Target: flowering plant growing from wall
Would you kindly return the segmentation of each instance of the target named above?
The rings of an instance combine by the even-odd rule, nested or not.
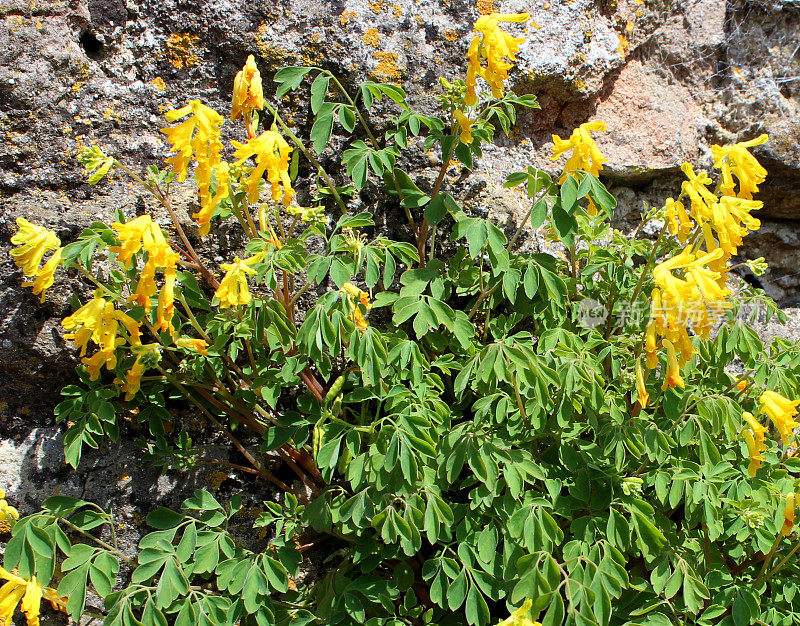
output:
[[[235,79],[230,118],[242,134],[228,146],[222,140],[223,116],[196,99],[167,113],[164,133],[172,151],[165,168],[138,169],[92,146],[79,155],[94,185],[113,172],[128,176],[156,201],[157,210],[95,223],[64,247],[52,231],[19,218],[12,254],[36,295],[44,299],[57,271],[76,272],[96,290],[61,322],[80,359],[77,383],[66,388],[55,418],[65,425],[65,458],[72,467],[130,420],[145,426],[144,454],[166,469],[211,462],[183,427],[187,411],[228,442],[233,454],[223,467],[270,486],[251,533],[238,531],[244,511],[240,495],[224,501],[205,489],[185,501],[182,510],[154,509],[135,555],[117,547],[114,513],[82,500],[53,495],[41,511],[22,518],[2,499],[0,521],[14,533],[5,548],[0,618],[9,624],[18,602],[30,623],[37,623],[42,598],[73,616],[101,616],[107,624],[503,624],[794,624],[798,622],[795,498],[800,462],[794,455],[800,348],[779,339],[764,345],[742,315],[753,303],[782,316],[763,294],[732,280],[731,270],[743,265],[762,273],[764,260],[736,262],[743,237],[759,228],[757,191],[767,174],[750,151],[768,137],[713,149],[715,177],[688,164],[678,197],[648,211],[631,237],[610,226],[616,201],[598,178],[605,162],[592,134],[606,130],[601,120],[584,123],[566,139],[554,136],[553,161],[567,159],[558,179],[532,167],[507,177],[529,200],[529,212],[514,233],[466,212],[447,189],[451,167],[480,168],[481,145],[510,130],[520,108],[538,109],[535,97],[507,92],[504,84],[522,41],[499,26],[527,21],[527,14],[492,14],[477,21],[464,80],[442,80],[438,115],[415,112],[397,85],[365,81],[349,92],[331,72],[315,67],[284,67],[268,90],[252,56]],[[395,240],[377,230],[371,211],[348,212],[349,199],[370,185],[406,223]],[[431,183],[416,179],[399,165],[420,144],[441,154],[441,169]],[[187,231],[175,212],[174,189],[189,179],[197,186],[196,232]],[[281,105],[291,90],[304,97],[313,121],[307,137],[284,121]],[[526,227],[546,227],[559,254],[521,252],[518,245]],[[241,232],[242,244],[217,265],[206,251],[222,228]],[[332,173],[320,159],[334,132],[346,138],[340,171]],[[377,135],[366,118],[379,100],[396,111],[382,135]],[[661,226],[656,239],[641,236],[646,224]],[[600,314],[587,316],[587,303],[599,304]]]

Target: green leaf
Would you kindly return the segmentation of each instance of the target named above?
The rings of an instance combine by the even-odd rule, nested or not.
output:
[[[280,98],[289,91],[298,88],[303,79],[313,68],[311,67],[303,67],[294,66],[281,69],[274,75],[274,81],[279,84],[275,95]]]
[[[312,111],[312,113],[317,114],[325,100],[330,80],[330,76],[323,73],[319,73],[311,84],[311,93],[310,104]]]

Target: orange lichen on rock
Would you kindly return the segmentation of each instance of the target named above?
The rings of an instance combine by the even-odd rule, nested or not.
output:
[[[398,54],[389,52],[375,52],[374,56],[380,61],[371,74],[375,79],[386,81],[396,81],[400,79],[401,73],[397,64],[398,58]]]
[[[381,37],[379,31],[375,28],[369,28],[365,33],[363,37],[363,41],[368,45],[377,48],[379,47]]]
[[[199,40],[198,36],[187,33],[172,33],[165,44],[166,50],[166,59],[177,69],[194,66],[198,63],[199,58],[194,51]]]
[[[488,15],[496,12],[496,6],[494,0],[477,0],[476,7],[479,13],[483,15]]]

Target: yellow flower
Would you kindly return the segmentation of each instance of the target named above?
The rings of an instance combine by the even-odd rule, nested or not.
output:
[[[647,408],[649,401],[649,394],[647,391],[645,383],[644,375],[640,359],[637,359],[635,367],[636,386],[637,394],[636,398],[641,408]]]
[[[749,477],[754,477],[758,468],[760,468],[765,459],[760,453],[766,449],[765,434],[767,429],[756,420],[752,414],[748,412],[744,412],[742,416],[750,428],[743,431],[743,436],[748,448],[750,462],[748,468]]]
[[[15,221],[19,229],[17,233],[11,237],[11,243],[18,247],[10,251],[16,265],[21,268],[26,276],[35,276],[44,255],[49,251],[58,248],[61,242],[54,232],[40,226],[33,224],[24,218],[20,217]]]
[[[470,131],[472,121],[462,112],[457,110],[454,111],[454,115],[462,130],[461,131],[460,140],[464,143],[472,143],[473,137]]]
[[[688,180],[682,183],[682,195],[688,195],[691,201],[691,207],[690,214],[697,224],[701,225],[711,218],[711,206],[718,202],[718,198],[709,190],[707,186],[712,183],[712,179],[704,172],[695,173],[691,164],[684,162],[681,167]]]
[[[667,198],[666,203],[666,215],[670,234],[675,235],[681,243],[685,243],[692,230],[692,223],[683,204],[671,198]]]
[[[603,169],[603,165],[607,160],[602,155],[591,135],[591,131],[606,131],[606,124],[599,120],[582,124],[574,130],[569,139],[565,140],[554,134],[552,138],[554,143],[551,160],[555,161],[565,152],[569,150],[573,151],[564,168],[564,172],[559,180],[559,184],[563,184],[567,177],[569,172],[580,170],[588,172],[595,176]],[[592,201],[590,200],[588,214],[595,215],[597,211]]]
[[[767,134],[763,134],[753,140],[738,143],[731,146],[712,146],[712,153],[714,157],[714,167],[721,170],[721,178],[720,189],[723,196],[736,196],[747,200],[752,199],[752,194],[759,190],[758,186],[766,179],[767,173],[754,156],[749,153],[748,149],[766,143],[769,138]],[[734,193],[733,175],[739,180],[739,194]]]
[[[472,40],[468,53],[469,63],[465,82],[467,88],[465,102],[468,106],[473,106],[478,102],[475,90],[477,76],[483,77],[491,88],[493,97],[498,98],[503,96],[503,83],[508,77],[508,71],[513,65],[505,60],[515,61],[515,55],[524,39],[512,37],[499,28],[498,22],[524,22],[531,18],[528,13],[512,14],[503,14],[494,13],[480,17],[474,24],[474,29],[477,33]],[[486,58],[487,64],[485,68],[481,65],[481,58]]]
[[[794,436],[793,430],[800,425],[794,418],[798,413],[797,408],[800,400],[792,401],[773,391],[765,391],[760,398],[760,411],[767,415],[773,423],[778,431],[784,445],[789,445],[789,439]]]
[[[19,514],[15,507],[9,505],[5,499],[6,495],[4,490],[0,487],[0,523],[6,523],[19,518]]]
[[[122,244],[109,249],[117,254],[120,262],[129,267],[134,254],[143,249],[147,254],[147,260],[139,276],[136,288],[128,299],[147,309],[150,309],[150,298],[159,291],[155,279],[157,269],[164,268],[165,283],[159,295],[157,329],[172,332],[172,327],[174,288],[176,267],[179,257],[166,240],[160,227],[147,214],[125,223],[115,222],[111,225],[117,232]]]
[[[53,285],[55,271],[61,262],[61,257],[63,248],[58,248],[42,268],[38,270],[35,279],[32,283],[29,282],[23,283],[23,286],[32,286],[34,295],[42,294],[40,301],[44,303],[45,297],[45,291]]]
[[[174,288],[176,277],[176,271],[177,253],[174,260],[165,267],[164,274],[164,284],[159,294],[157,310],[157,319],[155,325],[155,329],[161,331],[168,331],[171,335],[174,334],[174,328],[172,324],[174,313]]]
[[[530,610],[533,603],[531,599],[527,599],[521,607],[512,612],[508,618],[500,622],[495,626],[542,626],[538,621],[533,621],[530,616]]]
[[[237,74],[235,78],[230,119],[235,120],[244,115],[245,119],[249,118],[250,112],[254,109],[262,110],[265,104],[261,77],[253,55],[249,55],[245,65]]]
[[[40,624],[39,618],[41,601],[43,597],[50,602],[54,609],[66,612],[66,598],[59,598],[55,590],[47,587],[43,588],[34,576],[29,580],[6,570],[0,566],[0,577],[8,581],[0,589],[0,625],[8,626],[12,624],[14,611],[19,603],[21,612],[25,615],[28,626],[36,626]]]
[[[230,196],[230,187],[229,183],[230,173],[228,162],[221,162],[219,166],[214,172],[217,183],[217,188],[214,194],[208,199],[207,203],[201,206],[200,210],[191,216],[198,222],[200,236],[206,236],[210,231],[210,221],[213,214],[220,202]]]
[[[367,312],[372,308],[368,293],[363,291],[351,283],[347,282],[342,286],[341,291],[347,295],[350,304],[353,309],[351,318],[359,329],[366,329],[369,325],[365,318],[361,309],[358,305],[362,305]]]
[[[97,295],[93,300],[62,321],[62,327],[73,332],[66,334],[65,338],[73,340],[75,347],[80,348],[82,357],[86,354],[88,343],[90,339],[101,348],[93,357],[84,357],[81,362],[86,365],[92,380],[96,380],[104,364],[109,371],[116,366],[115,349],[126,342],[119,334],[119,324],[121,323],[128,333],[128,339],[131,345],[141,345],[139,323],[123,312],[115,309],[114,304]]]
[[[121,246],[112,246],[108,249],[117,255],[118,261],[123,264],[126,268],[130,267],[133,256],[141,250],[145,232],[151,228],[152,224],[152,218],[148,215],[143,215],[124,223],[118,222],[113,222],[112,227],[116,232],[121,242]]]
[[[681,368],[679,364],[675,348],[671,341],[664,339],[662,342],[667,351],[667,369],[664,382],[662,385],[662,392],[669,388],[677,387],[685,388],[685,383],[681,374]]]
[[[113,381],[121,386],[120,390],[125,393],[125,401],[131,401],[140,388],[141,379],[147,368],[156,365],[160,360],[160,352],[157,344],[147,344],[134,349],[139,352],[133,364],[126,374],[124,382],[118,378]]]
[[[236,256],[232,264],[222,264],[220,268],[226,272],[215,294],[221,308],[226,308],[234,306],[247,305],[251,299],[247,281],[247,273],[252,275],[256,273],[249,265],[255,257],[250,257],[250,259],[241,260]]]
[[[258,201],[260,181],[265,171],[271,186],[271,196],[273,201],[281,200],[284,205],[289,206],[295,193],[291,186],[291,180],[289,174],[289,160],[292,149],[280,134],[273,130],[268,130],[249,140],[244,144],[235,141],[231,142],[237,149],[234,153],[240,164],[250,157],[254,157],[257,165],[251,172],[247,180],[248,200],[254,203]]]
[[[214,110],[204,105],[198,100],[194,100],[180,109],[168,111],[165,116],[168,122],[173,122],[190,114],[193,114],[176,127],[161,129],[177,154],[166,161],[173,165],[173,172],[177,174],[180,181],[185,179],[192,156],[197,160],[195,178],[197,182],[200,206],[204,208],[209,218],[213,208],[209,210],[208,206],[212,199],[210,192],[210,185],[213,172],[218,170],[221,163],[220,152],[223,146],[220,140],[220,126],[224,119]]]
[[[787,537],[792,534],[794,524],[796,509],[796,496],[794,492],[787,495],[785,508],[784,519],[780,534]]]
[[[181,348],[189,349],[203,355],[208,355],[207,348],[208,345],[206,341],[201,339],[181,337],[176,341],[176,345]]]

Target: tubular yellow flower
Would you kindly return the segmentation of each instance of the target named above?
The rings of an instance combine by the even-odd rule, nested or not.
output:
[[[760,453],[766,449],[765,436],[767,429],[756,420],[752,414],[748,412],[744,412],[742,416],[750,428],[746,429],[742,433],[748,448],[750,462],[748,468],[748,473],[750,477],[754,477],[758,468],[760,468],[764,459]]]
[[[473,137],[470,131],[472,121],[462,112],[458,110],[454,111],[454,115],[461,128],[460,140],[464,143],[472,143]]]
[[[53,284],[55,271],[61,262],[61,257],[63,248],[58,248],[48,260],[42,268],[38,270],[35,280],[31,283],[29,282],[23,283],[23,286],[32,286],[34,295],[42,294],[40,301],[44,303],[46,290],[50,288]]]
[[[248,266],[249,259],[241,260],[235,256],[233,263],[221,265],[221,269],[226,272],[215,294],[221,308],[226,308],[234,306],[247,305],[251,300],[251,295],[249,291],[247,280],[247,275],[257,273],[253,269]]]
[[[181,348],[188,349],[203,355],[208,355],[207,348],[208,344],[205,340],[193,338],[182,337],[176,341],[176,345]]]
[[[760,398],[760,411],[767,415],[776,428],[784,445],[789,445],[790,438],[794,437],[793,430],[800,425],[794,418],[798,414],[797,407],[800,403],[800,400],[792,401],[773,391],[765,391]]]
[[[677,201],[672,198],[667,198],[666,203],[666,215],[670,234],[675,235],[681,243],[685,243],[692,230],[693,226],[684,206],[681,202]]]
[[[636,398],[639,404],[643,409],[648,406],[650,397],[647,391],[645,383],[644,375],[641,363],[641,359],[637,359],[635,367],[637,398]]]
[[[351,283],[347,282],[342,286],[341,291],[347,295],[350,304],[353,309],[351,318],[359,329],[366,329],[369,325],[364,316],[359,304],[363,305],[366,311],[371,309],[372,305],[369,299],[369,294],[363,291]]]
[[[758,186],[766,180],[767,172],[753,155],[749,153],[748,149],[766,143],[769,138],[767,134],[763,134],[753,140],[742,142],[729,146],[712,146],[712,153],[714,157],[714,167],[721,170],[721,179],[720,190],[724,196],[736,196],[747,200],[752,199],[752,194],[759,190]],[[733,175],[739,180],[739,193],[735,193],[734,188]]]
[[[116,232],[121,242],[121,246],[112,246],[108,249],[117,255],[118,261],[123,264],[126,268],[130,268],[132,257],[141,250],[145,232],[149,230],[152,226],[152,218],[148,215],[143,215],[124,223],[118,222],[113,222],[112,227]]]
[[[263,110],[265,103],[261,77],[253,55],[249,55],[243,68],[237,74],[235,78],[230,119],[235,120],[243,115],[247,119],[253,109]]]
[[[477,102],[477,96],[475,91],[477,75],[483,77],[491,88],[493,97],[498,98],[503,96],[503,83],[508,77],[508,70],[514,65],[504,60],[515,61],[515,55],[524,39],[512,37],[499,28],[498,22],[524,22],[530,19],[530,15],[526,13],[514,14],[503,14],[494,13],[480,17],[474,24],[474,28],[477,32],[472,41],[467,55],[469,62],[465,83],[467,88],[465,103],[469,106],[474,106]],[[486,58],[487,64],[485,68],[481,65],[481,58]]]
[[[174,258],[169,261],[164,271],[164,285],[159,294],[157,310],[157,318],[155,326],[156,330],[163,331],[168,331],[172,336],[174,333],[174,328],[172,324],[172,320],[174,316],[174,288],[176,276],[177,253]]]
[[[19,518],[19,514],[16,508],[8,504],[5,498],[6,496],[5,491],[0,487],[0,524],[7,523]]]
[[[252,171],[247,179],[248,195],[248,200],[254,203],[258,201],[260,181],[265,171],[271,186],[271,196],[273,201],[281,200],[284,205],[288,206],[294,196],[294,192],[289,175],[289,161],[292,149],[281,135],[276,130],[269,130],[243,144],[235,141],[231,141],[237,149],[234,154],[240,164],[250,157],[254,157],[257,165]]]
[[[689,196],[691,203],[691,208],[690,215],[699,226],[711,219],[711,206],[718,201],[718,197],[708,190],[708,185],[712,183],[712,179],[708,176],[706,172],[701,171],[696,174],[691,164],[687,163],[683,163],[681,169],[687,177],[688,180],[682,183],[682,194]]]
[[[662,392],[669,388],[677,387],[685,388],[685,383],[681,374],[681,368],[679,364],[675,348],[671,341],[664,339],[662,342],[667,351],[667,369],[664,382],[662,385]]]
[[[796,496],[795,491],[787,495],[785,507],[784,520],[781,530],[781,535],[787,537],[792,534],[796,511]]]
[[[33,224],[24,218],[20,217],[15,220],[19,229],[17,233],[11,237],[11,243],[18,247],[11,250],[11,255],[16,265],[21,268],[26,276],[36,276],[41,261],[46,252],[57,248],[62,244],[54,232],[40,226]]]

